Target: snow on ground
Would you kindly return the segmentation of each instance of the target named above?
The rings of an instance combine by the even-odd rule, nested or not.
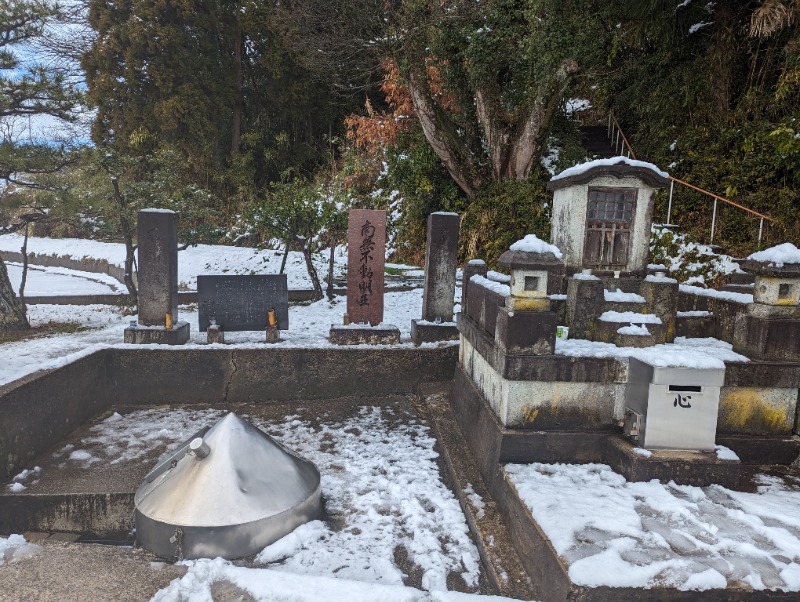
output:
[[[8,563],[12,563],[37,554],[41,551],[41,547],[27,542],[23,536],[18,534],[13,534],[6,538],[0,536],[0,567]]]
[[[26,280],[25,297],[42,296],[75,295],[113,294],[125,292],[125,287],[114,278],[106,274],[84,272],[70,269],[53,267],[43,267],[29,264]],[[5,264],[8,269],[11,284],[15,292],[19,291],[22,275],[22,264],[9,262]]]
[[[327,585],[345,592],[348,581],[365,594],[386,592],[390,599],[420,600],[421,591],[402,587],[405,576],[395,560],[399,548],[404,550],[411,565],[421,570],[420,586],[427,591],[446,591],[448,575],[459,575],[468,588],[478,586],[479,558],[457,499],[441,480],[434,449],[435,440],[428,428],[412,417],[400,417],[393,406],[377,407],[364,406],[355,416],[314,425],[293,414],[274,422],[250,419],[286,447],[313,461],[320,470],[322,491],[328,520],[308,523],[264,550],[254,561],[270,570],[240,569],[220,560],[192,562],[189,574],[155,597],[159,600],[206,600],[199,592],[207,592],[212,580],[236,573],[236,582],[258,596],[258,587],[277,581],[282,589],[285,572],[310,584],[303,599],[332,599],[326,596],[314,598],[310,594]],[[165,450],[162,458],[205,425],[211,425],[225,414],[220,409],[158,409],[137,410],[123,415],[116,413],[91,428],[78,447],[66,446],[53,454],[58,461],[88,467],[97,462],[111,464],[141,460],[154,446]],[[431,598],[451,600],[457,597]]]
[[[196,290],[196,275],[215,274],[279,274],[283,254],[282,250],[262,250],[254,248],[211,245],[197,245],[178,252],[178,281],[180,290]],[[38,255],[67,256],[77,260],[85,258],[102,259],[115,266],[124,267],[125,253],[124,245],[81,239],[54,239],[33,237],[28,240],[28,252]],[[286,271],[289,289],[311,289],[312,285],[306,271],[302,253],[293,251],[289,254]],[[24,237],[16,234],[0,235],[0,251],[19,252]],[[346,252],[344,247],[338,247],[335,256],[335,276],[338,277],[346,266]],[[320,277],[327,273],[328,252],[314,256],[314,261]]]
[[[717,485],[702,488],[652,482],[628,482],[605,465],[595,464],[580,465],[510,464],[504,468],[524,502],[568,566],[571,581],[584,586],[643,587],[671,586],[683,590],[702,590],[737,586],[755,590],[778,589],[800,592],[800,479],[792,477],[787,481],[760,474],[758,493],[735,492]]]

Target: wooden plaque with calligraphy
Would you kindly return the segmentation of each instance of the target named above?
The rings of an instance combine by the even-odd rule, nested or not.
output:
[[[348,232],[348,268],[347,291],[347,312],[351,323],[368,323],[374,326],[383,322],[384,306],[384,276],[386,233],[386,212],[381,210],[350,209],[349,213]]]

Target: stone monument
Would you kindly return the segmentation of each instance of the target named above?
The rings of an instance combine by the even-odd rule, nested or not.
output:
[[[457,265],[457,253],[460,219],[457,213],[436,212],[429,214],[428,221],[422,320],[412,320],[411,329],[411,337],[415,344],[447,340],[457,340],[459,335],[453,316],[454,297]]]
[[[338,344],[395,344],[400,342],[399,330],[396,326],[383,324],[384,302],[384,276],[386,233],[386,212],[382,210],[350,209],[348,219],[348,267],[347,290],[347,312],[342,326],[332,325],[330,332],[330,342]]]
[[[178,214],[170,210],[160,209],[145,209],[139,211],[137,232],[138,242],[138,322],[125,329],[124,334],[124,342],[145,344],[152,343],[175,345],[187,343],[189,336],[189,323],[178,321],[178,287],[177,228]]]

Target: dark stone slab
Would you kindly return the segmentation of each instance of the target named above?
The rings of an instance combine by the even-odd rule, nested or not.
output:
[[[163,327],[154,327],[156,326],[127,328],[124,331],[124,342],[127,344],[153,344],[182,345],[189,341],[190,333],[190,326],[188,322],[178,322],[174,324],[172,329],[167,329]]]
[[[484,260],[477,259],[473,259],[464,264],[462,278],[462,287],[461,310],[464,314],[467,310],[469,290],[469,283],[472,276],[477,275],[486,276],[488,272],[488,267]]]
[[[570,278],[567,283],[566,325],[570,328],[570,338],[594,340],[594,325],[599,310],[604,302],[604,285],[601,279],[590,279]]]
[[[375,327],[383,321],[384,309],[384,278],[386,231],[386,212],[362,209],[350,209],[348,227],[348,268],[347,291],[347,312],[350,323],[368,323]]]
[[[400,344],[400,334],[399,329],[395,326],[389,325],[373,326],[354,324],[346,326],[332,325],[330,330],[329,339],[331,343],[342,345],[347,345],[370,344],[374,345],[387,344]]]
[[[177,322],[178,312],[177,281],[178,277],[177,234],[178,214],[172,211],[153,209],[139,210],[137,231],[138,247],[138,323],[145,326],[163,326],[165,322],[165,315],[171,312],[173,321]]]
[[[288,330],[289,324],[287,276],[283,274],[277,275],[201,275],[197,277],[199,319],[199,331],[207,330],[212,317],[225,332],[264,330],[268,325],[268,310],[275,310],[278,330]]]
[[[726,368],[724,386],[791,388],[800,388],[800,363],[795,363],[776,361],[753,361],[749,362],[732,362],[726,363]]]
[[[455,323],[440,323],[430,322],[423,320],[412,320],[411,329],[411,339],[417,345],[424,343],[431,343],[443,341],[458,340],[459,336],[458,330]]]
[[[511,311],[504,306],[498,309],[495,331],[495,343],[508,354],[552,355],[555,348],[557,318],[555,313],[548,311]]]
[[[765,436],[751,436],[727,435],[717,433],[716,442],[734,451],[740,459],[742,464],[759,466],[770,465],[789,465],[796,461],[800,453],[800,440],[785,437]]]
[[[0,533],[21,533],[27,531],[49,531],[91,534],[103,536],[116,535],[124,537],[133,527],[133,492],[105,493],[88,493],[16,494],[0,491]]]
[[[679,287],[677,282],[659,282],[649,281],[645,279],[641,284],[641,295],[645,297],[646,302],[649,311],[657,316],[661,319],[664,330],[664,339],[657,342],[673,342],[676,335],[676,315],[678,303],[678,297]]]
[[[717,457],[716,452],[689,452],[660,450],[651,452],[651,456],[643,455],[638,447],[621,435],[609,437],[607,443],[606,461],[614,471],[622,475],[629,481],[648,481],[655,479],[665,483],[672,480],[679,484],[702,487],[715,484],[734,489],[738,488],[741,475],[741,462],[721,460]]]
[[[715,319],[713,315],[706,316],[676,316],[676,336],[692,338],[705,338],[714,336],[714,331]]]
[[[434,212],[428,216],[426,253],[425,260],[425,280],[423,297],[422,320],[434,322],[437,318],[445,322],[452,321],[456,277],[458,240],[460,219],[457,213]]]
[[[800,362],[800,320],[786,319],[768,319],[747,315],[739,315],[736,324],[735,337],[733,341],[734,350],[753,359],[777,361]]]

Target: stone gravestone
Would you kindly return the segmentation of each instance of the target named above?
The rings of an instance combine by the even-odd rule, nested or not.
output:
[[[269,324],[268,316],[270,310],[274,310],[277,321],[277,330],[287,330],[289,326],[287,274],[278,275],[201,275],[197,278],[199,321],[199,331],[208,331],[212,318],[223,332],[259,330],[265,330]]]
[[[124,339],[126,343],[144,343],[183,344],[189,340],[189,323],[178,321],[178,287],[177,228],[178,214],[170,210],[158,209],[139,210],[137,231],[138,247],[138,325],[125,329]]]
[[[399,343],[399,329],[395,326],[382,324],[384,311],[384,278],[386,231],[386,212],[381,210],[350,209],[348,219],[348,267],[347,290],[347,312],[344,326],[332,325],[330,333],[331,342],[339,344],[388,344]]]
[[[458,332],[453,319],[453,314],[457,261],[457,253],[460,219],[457,213],[435,212],[428,216],[428,223],[422,320],[412,320],[411,331],[411,338],[416,343],[458,339]]]

